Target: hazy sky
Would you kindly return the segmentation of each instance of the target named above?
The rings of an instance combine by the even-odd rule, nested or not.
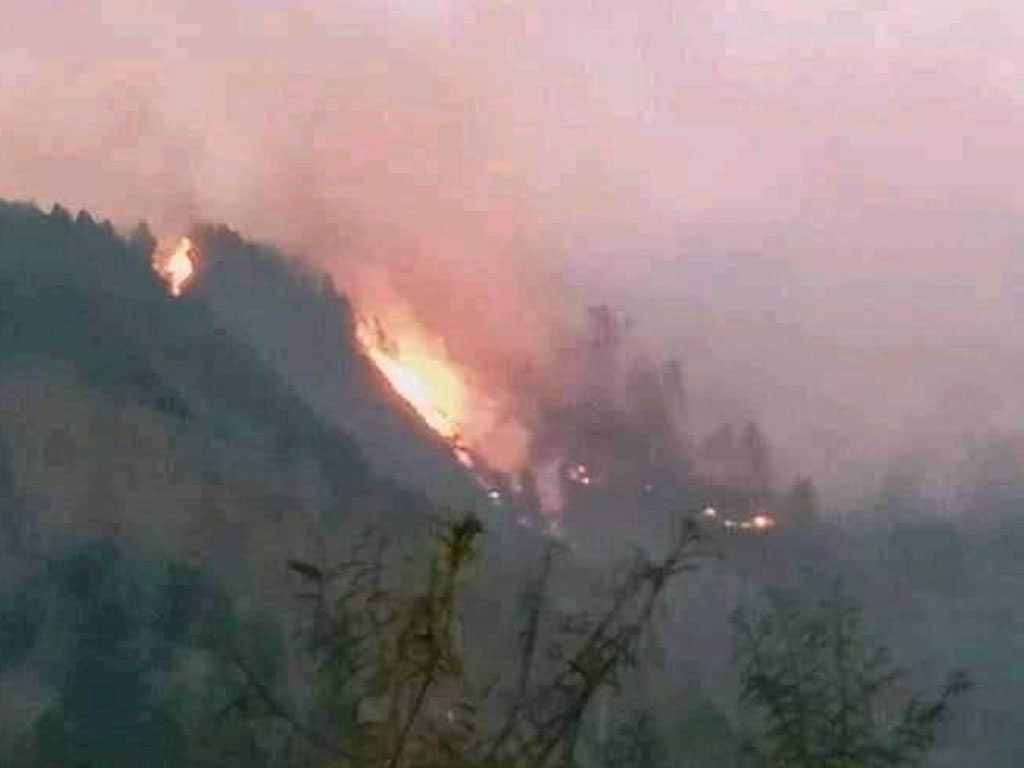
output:
[[[170,231],[195,218],[224,220],[247,233],[300,247],[347,283],[376,264],[397,291],[445,335],[454,351],[499,377],[513,363],[550,354],[555,329],[583,302],[599,297],[624,305],[658,349],[684,358],[697,389],[715,393],[715,413],[735,407],[762,419],[799,462],[829,476],[861,479],[916,443],[935,443],[966,430],[1022,427],[1024,280],[1024,9],[1011,0],[791,0],[768,2],[522,0],[227,2],[0,0],[0,195],[87,208],[125,223],[143,217]]]

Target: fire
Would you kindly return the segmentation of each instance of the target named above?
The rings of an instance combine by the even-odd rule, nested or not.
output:
[[[399,304],[385,304],[387,326],[375,314],[372,319],[361,318],[357,323],[356,338],[364,352],[394,390],[436,434],[445,440],[457,461],[469,469],[485,488],[489,488],[488,470],[510,473],[519,472],[524,465],[529,435],[518,420],[510,416],[501,399],[490,393],[472,371],[452,358],[443,340],[427,331]]]
[[[357,327],[357,338],[364,351],[394,389],[419,415],[428,426],[452,444],[463,464],[470,458],[461,442],[461,425],[467,418],[469,394],[466,384],[458,369],[448,358],[440,344],[434,343],[417,333],[404,333],[398,341],[388,336],[380,323],[361,320]]]
[[[776,519],[765,510],[758,510],[750,519],[740,520],[721,516],[718,510],[713,506],[706,506],[701,514],[710,521],[715,521],[727,529],[736,530],[766,532],[776,527],[777,523]]]
[[[593,481],[588,468],[585,464],[577,463],[568,468],[567,475],[570,480],[580,485],[589,486]]]
[[[188,237],[182,237],[168,255],[167,250],[158,247],[153,258],[154,269],[166,284],[171,295],[175,297],[181,296],[184,290],[194,279],[196,271],[196,248],[192,240]]]

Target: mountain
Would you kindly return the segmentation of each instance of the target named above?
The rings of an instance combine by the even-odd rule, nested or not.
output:
[[[417,539],[438,503],[476,503],[482,494],[451,454],[387,387],[356,348],[351,307],[343,296],[272,249],[247,243],[225,228],[206,227],[194,233],[204,257],[196,290],[172,298],[151,265],[155,241],[143,225],[124,238],[110,224],[56,207],[47,213],[29,204],[0,202],[0,763],[22,766],[251,765],[249,758],[216,751],[235,737],[192,733],[211,725],[236,672],[225,654],[242,655],[270,680],[283,661],[283,637],[295,602],[284,564],[290,559],[329,561],[348,549],[357,533],[372,525],[397,538]]]
[[[309,551],[326,519],[348,525],[421,512],[430,504],[409,470],[414,458],[391,464],[390,478],[373,467],[367,457],[414,456],[417,448],[403,454],[403,440],[426,447],[417,449],[458,483],[459,469],[404,414],[387,412],[395,404],[356,353],[351,336],[351,314],[344,299],[286,265],[274,252],[246,244],[224,229],[209,229],[201,235],[210,252],[209,269],[195,294],[172,299],[150,267],[152,240],[141,229],[131,238],[120,237],[109,224],[56,207],[47,214],[29,205],[0,203],[0,512],[0,547],[7,553],[26,556],[54,550],[71,541],[111,536],[134,549],[201,560],[226,573]],[[299,353],[288,337],[319,340],[314,353]],[[342,426],[358,426],[367,449]],[[375,424],[387,438],[373,442]],[[346,415],[362,408],[367,415]]]
[[[795,524],[765,525],[729,518],[768,493],[768,448],[755,424],[736,437],[727,427],[696,455],[722,476],[656,474],[662,463],[677,458],[658,426],[667,412],[650,377],[636,379],[638,418],[613,431],[607,458],[590,439],[562,481],[579,524],[557,545],[519,526],[502,503],[492,507],[446,446],[396,396],[362,355],[354,339],[354,308],[328,282],[271,248],[250,243],[224,227],[201,227],[191,234],[200,252],[198,277],[181,297],[172,297],[152,269],[153,238],[143,226],[127,238],[87,214],[0,202],[0,765],[18,768],[98,768],[140,764],[178,768],[296,765],[276,747],[289,744],[281,713],[308,711],[330,731],[363,715],[346,709],[351,666],[322,666],[309,656],[310,629],[344,602],[358,579],[369,597],[363,617],[390,638],[392,624],[379,621],[378,606],[419,615],[424,589],[447,581],[420,567],[437,539],[425,535],[431,509],[457,504],[492,510],[480,554],[453,627],[467,682],[489,692],[497,678],[527,682],[513,669],[530,628],[548,641],[527,668],[532,678],[560,668],[563,650],[586,638],[622,605],[616,579],[666,578],[647,556],[615,571],[610,558],[631,545],[641,515],[665,513],[664,531],[679,529],[676,512],[712,498],[723,514],[703,508],[701,548],[700,569],[666,595],[658,631],[616,697],[598,700],[580,750],[607,765],[608,725],[627,726],[634,706],[649,708],[661,740],[695,765],[746,764],[734,707],[736,662],[729,645],[732,610],[771,585],[799,585],[810,594],[834,571],[872,597],[872,616],[910,657],[941,668],[958,663],[966,645],[988,692],[957,733],[964,749],[946,751],[947,764],[1011,765],[1018,752],[1011,721],[1021,683],[1012,671],[1017,631],[1011,620],[1020,534],[975,541],[951,527],[856,535],[815,522],[813,485],[799,482],[785,503]],[[392,540],[383,593],[373,569],[376,539],[357,536],[369,524]],[[359,641],[359,629],[331,622],[330,664]],[[317,591],[332,573],[352,574],[325,599]],[[629,469],[606,490],[602,462]],[[600,419],[583,419],[566,434],[587,436]],[[600,528],[591,512],[604,508],[615,524]],[[666,541],[647,536],[656,556]]]

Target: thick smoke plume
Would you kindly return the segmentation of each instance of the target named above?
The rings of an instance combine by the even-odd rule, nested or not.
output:
[[[790,0],[749,3],[608,2],[326,1],[180,4],[105,0],[88,4],[0,2],[0,195],[89,208],[126,225],[143,218],[173,232],[198,219],[217,220],[296,249],[330,272],[367,308],[400,307],[433,331],[500,400],[527,382],[538,392],[558,381],[562,339],[584,306],[599,301],[625,307],[655,355],[682,358],[706,430],[735,412],[758,416],[792,461],[844,492],[876,476],[889,461],[926,445],[936,453],[965,434],[1022,427],[1024,414],[1014,393],[1024,369],[1018,328],[1024,306],[1020,162],[1024,152],[1021,36],[1024,12],[1008,0],[937,4]]]

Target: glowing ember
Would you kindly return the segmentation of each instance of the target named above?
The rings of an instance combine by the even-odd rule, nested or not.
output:
[[[571,481],[581,485],[588,486],[593,482],[586,465],[582,464],[575,464],[568,469],[567,473],[568,477]]]
[[[777,521],[764,510],[759,511],[749,518],[744,520],[738,520],[721,515],[718,509],[709,505],[702,510],[702,516],[709,520],[717,523],[727,529],[736,530],[766,532],[776,527]]]
[[[411,335],[403,337],[399,344],[386,335],[380,324],[361,321],[357,327],[357,338],[367,355],[388,381],[395,392],[405,400],[434,431],[452,443],[458,459],[468,466],[472,466],[472,457],[461,443],[459,424],[466,416],[468,392],[456,368],[445,357],[442,350],[433,348],[427,341]]]
[[[154,269],[167,285],[171,295],[178,298],[195,277],[196,265],[196,249],[191,239],[187,237],[182,237],[168,256],[163,249],[158,248],[153,258]]]

